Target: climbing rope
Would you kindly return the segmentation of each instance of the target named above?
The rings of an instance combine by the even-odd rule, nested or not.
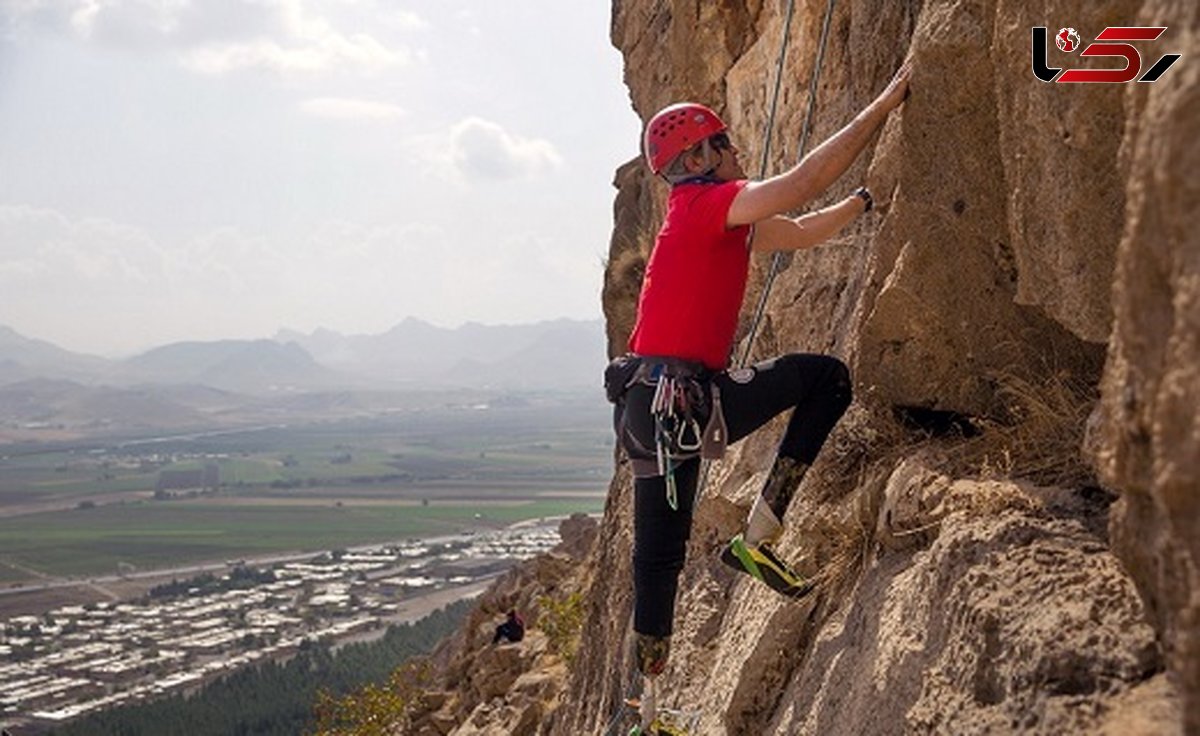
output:
[[[829,0],[825,13],[818,50],[809,86],[809,97],[797,153],[797,161],[802,160],[808,142],[815,105],[818,83],[824,60],[835,0]],[[780,91],[783,68],[791,19],[794,7],[794,0],[788,0],[782,43],[776,71],[776,80],[764,142],[759,177],[765,178],[776,108]],[[773,256],[766,280],[748,333],[745,339],[743,352],[737,366],[743,368],[747,364],[757,332],[764,314],[767,301],[775,279],[782,266],[784,252],[776,251]]]
[[[780,49],[776,66],[774,87],[765,132],[759,174],[760,179],[765,178],[767,170],[776,114],[780,92],[795,0],[789,0],[786,8]],[[809,97],[797,153],[797,161],[802,159],[806,148],[814,112],[818,83],[823,64],[835,0],[829,0],[826,8],[818,50],[809,84]],[[769,295],[775,279],[782,266],[783,252],[776,251],[773,256],[766,280],[759,298],[751,326],[744,340],[744,348],[736,367],[742,368],[747,365],[756,335],[762,320]],[[698,493],[702,492],[706,485],[711,462],[706,460],[702,465],[699,476]]]
[[[764,132],[764,140],[762,154],[760,159],[759,178],[765,177],[768,164],[776,114],[781,90],[782,76],[790,34],[790,30],[795,4],[795,0],[789,0],[786,10],[782,30],[781,43],[776,65],[774,87],[767,121]]]

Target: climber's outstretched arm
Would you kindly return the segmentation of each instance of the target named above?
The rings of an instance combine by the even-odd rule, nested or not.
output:
[[[912,61],[907,61],[900,68],[885,90],[848,124],[802,159],[797,165],[782,174],[760,181],[748,183],[731,203],[726,224],[731,227],[757,223],[771,217],[797,210],[822,193],[850,167],[885,121],[889,113],[901,104],[907,94]]]
[[[796,218],[790,218],[780,215],[755,223],[754,236],[751,242],[752,249],[758,251],[798,250],[815,246],[827,240],[838,232],[855,217],[866,210],[866,199],[852,195],[832,205]]]

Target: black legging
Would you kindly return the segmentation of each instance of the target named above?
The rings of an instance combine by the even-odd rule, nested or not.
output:
[[[790,354],[738,371],[718,373],[712,380],[719,387],[730,444],[740,440],[782,412],[795,408],[777,453],[811,465],[827,437],[852,400],[850,377],[846,366],[834,357],[810,354]],[[682,568],[691,525],[700,465],[698,458],[683,462],[674,469],[679,509],[669,507],[664,476],[635,478],[634,535],[635,632],[661,637],[671,634],[679,573]],[[646,447],[653,447],[653,420],[648,410],[654,388],[636,384],[626,393],[624,409],[627,427]]]

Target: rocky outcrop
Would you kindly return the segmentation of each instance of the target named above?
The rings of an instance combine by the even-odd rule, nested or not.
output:
[[[701,734],[1096,733],[1180,733],[1200,731],[1200,246],[1191,223],[1199,202],[1197,128],[1197,6],[1180,0],[1029,4],[1002,0],[931,0],[882,4],[855,0],[836,4],[816,98],[812,142],[831,134],[876,95],[905,56],[915,60],[912,97],[828,198],[867,182],[881,206],[832,242],[784,261],[752,350],[756,357],[797,350],[834,353],[853,366],[857,397],[790,510],[781,550],[820,580],[819,593],[803,604],[785,602],[721,569],[713,553],[737,528],[768,467],[777,431],[751,436],[713,468],[697,514],[679,599],[672,661],[661,680],[667,703],[701,709]],[[786,2],[615,1],[612,35],[623,53],[633,106],[643,117],[679,98],[706,102],[725,116],[746,162],[760,161]],[[630,480],[619,461],[596,548],[583,641],[561,706],[543,722],[541,733],[602,733],[631,682]],[[1169,50],[1185,57],[1155,84],[1058,85],[1039,82],[1029,68],[1031,27],[1072,25],[1088,40],[1113,25],[1169,25],[1168,35],[1142,50],[1145,65]],[[614,231],[603,293],[611,353],[621,352],[632,325],[637,292],[666,191],[635,160],[618,170]],[[800,3],[791,23],[779,111],[765,170],[775,172],[795,161],[825,3]],[[755,264],[750,303],[765,278],[766,260]],[[1062,67],[1089,64],[1049,49]]]
[[[581,563],[591,555],[597,535],[598,522],[583,515],[575,515],[560,523],[561,542],[550,552],[519,564],[488,587],[456,635],[443,643],[433,657],[433,679],[409,718],[412,725],[407,731],[420,736],[529,736],[540,733],[546,719],[558,707],[572,652],[564,649],[564,639],[574,645],[577,635],[562,629],[561,609],[555,609],[591,583],[592,571]],[[527,624],[526,636],[520,643],[492,643],[495,628],[512,608],[520,612]]]

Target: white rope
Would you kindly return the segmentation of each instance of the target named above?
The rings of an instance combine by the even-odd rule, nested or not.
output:
[[[795,6],[795,0],[789,0],[786,10],[783,26],[781,43],[776,66],[776,74],[773,92],[764,134],[764,141],[759,170],[759,178],[765,177],[769,159],[769,154],[773,135],[776,113],[781,90],[782,76],[790,34],[790,28]]]

